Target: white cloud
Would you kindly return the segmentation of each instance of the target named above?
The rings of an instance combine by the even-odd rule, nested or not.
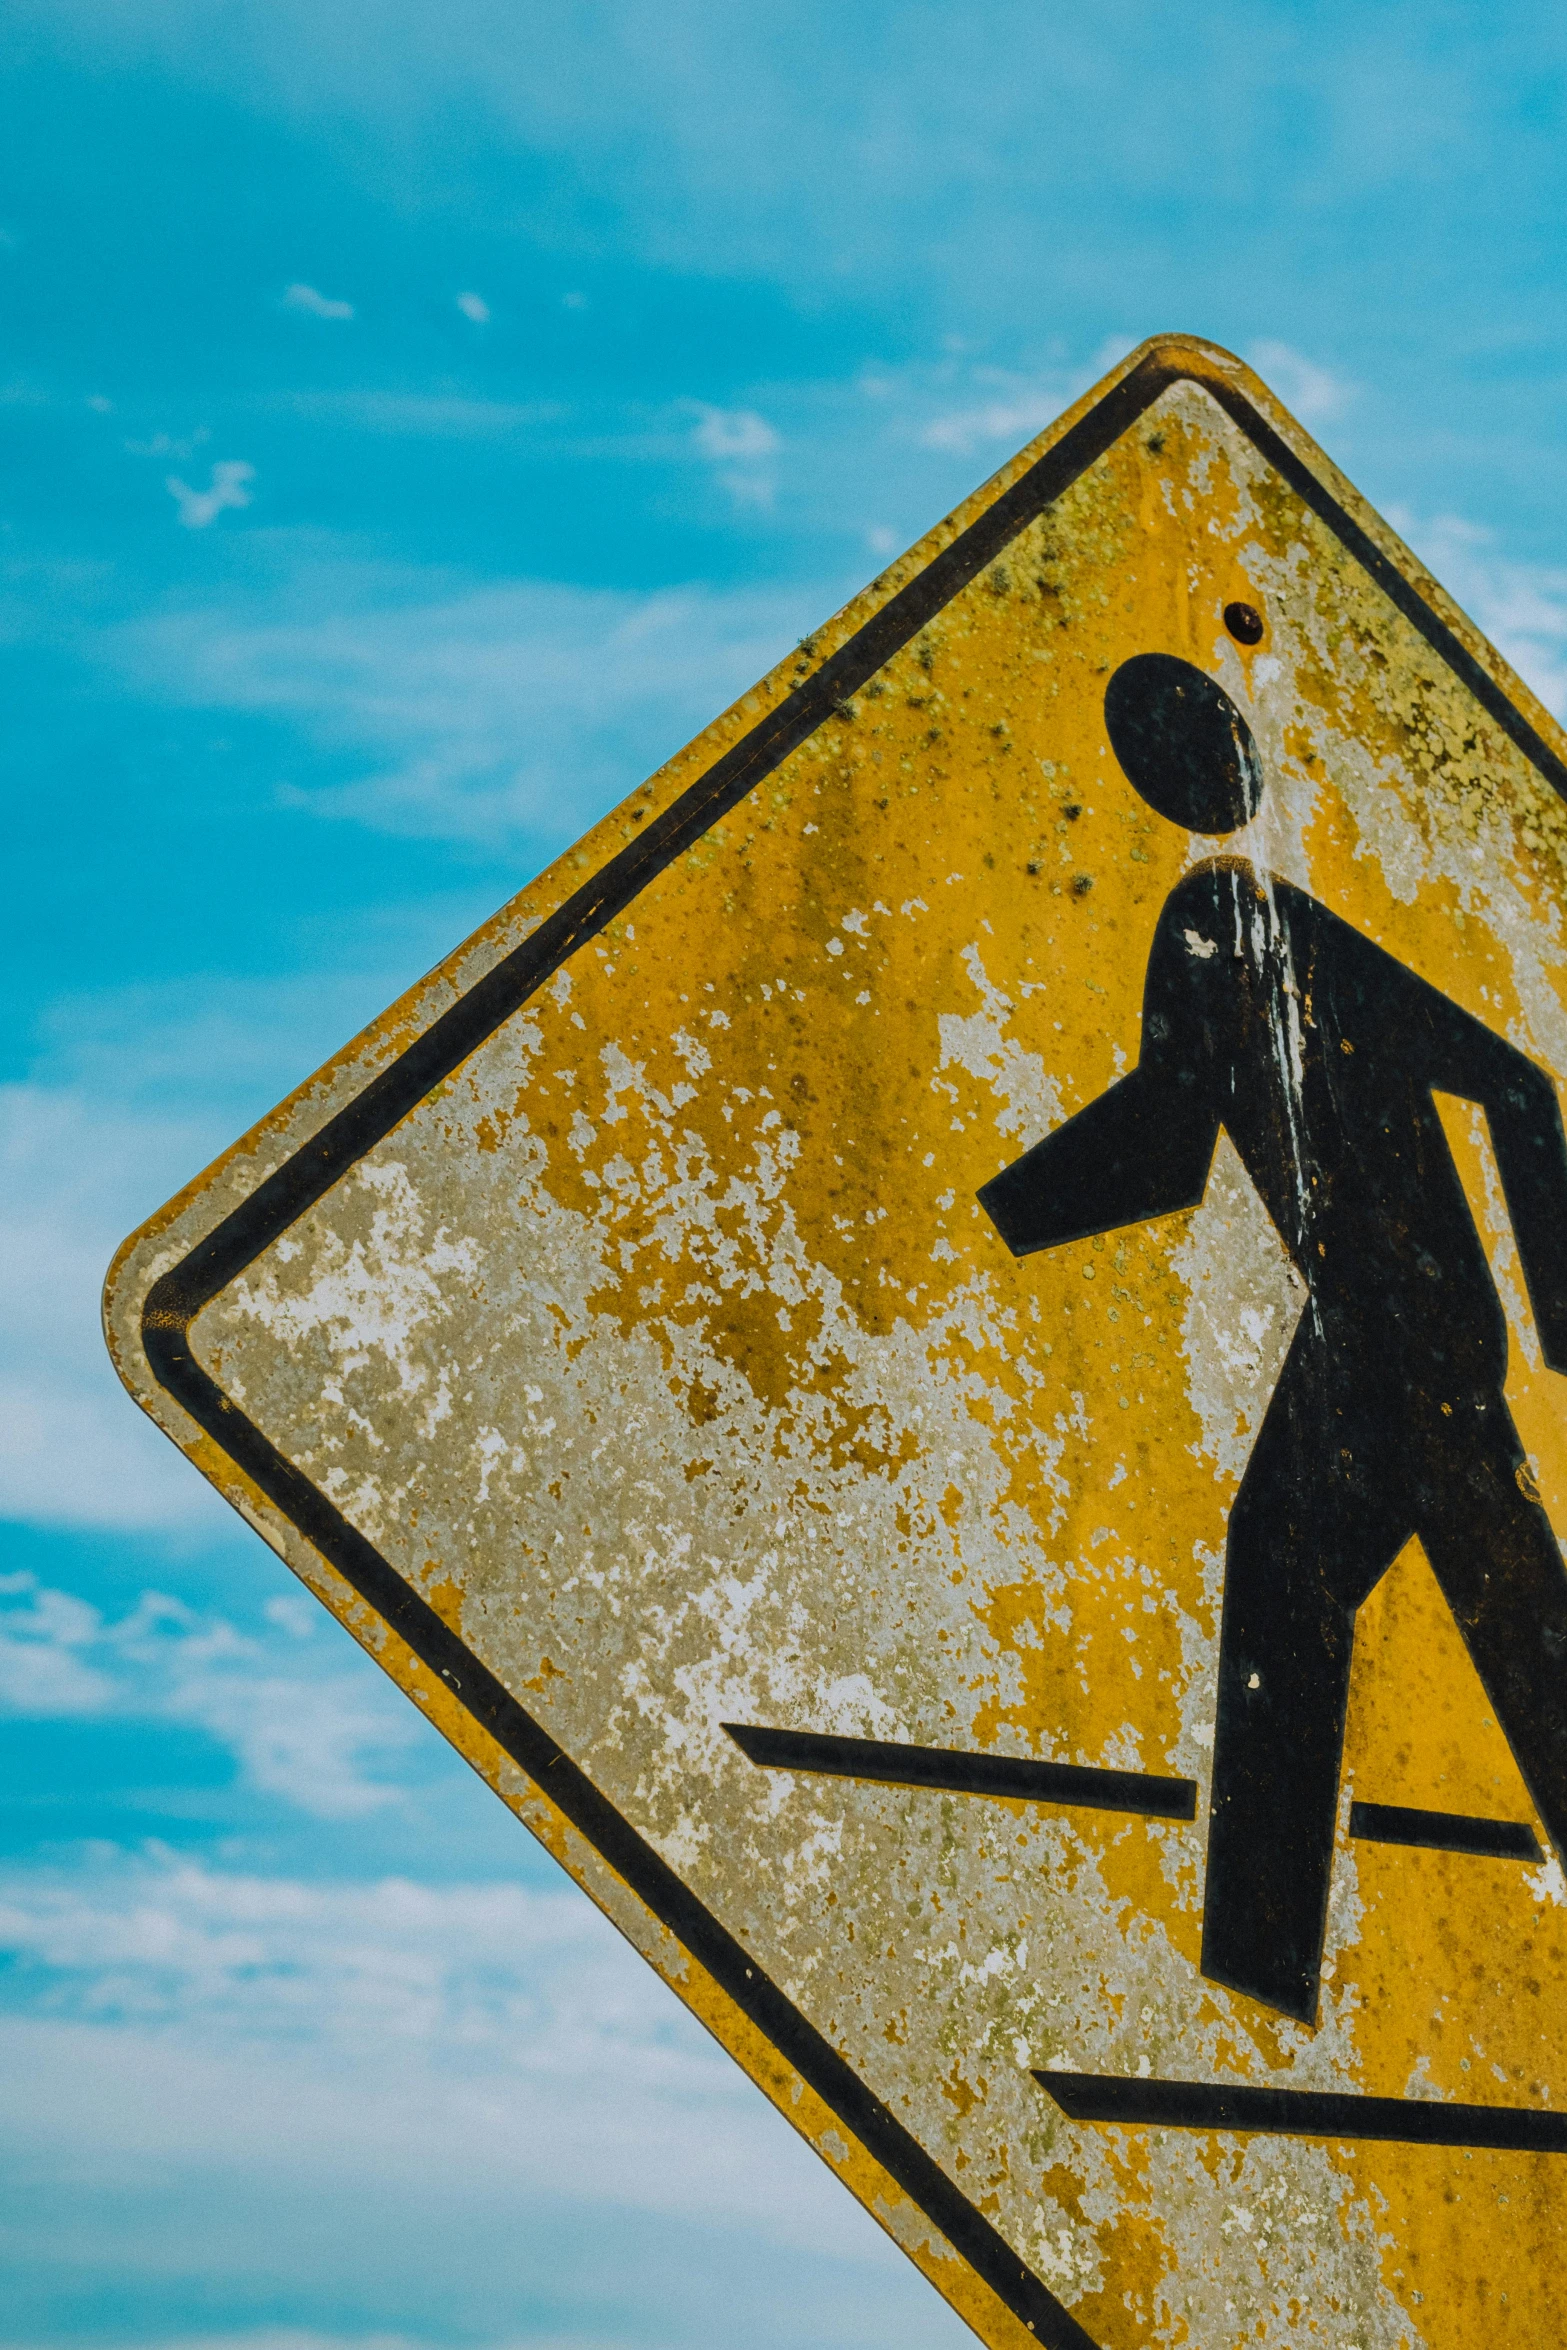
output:
[[[36,1020],[38,1051],[29,1086],[0,1091],[0,1155],[6,1150],[6,1100],[14,1119],[11,1197],[24,1195],[31,1182],[50,1183],[63,1165],[88,1189],[105,1187],[117,1203],[105,1215],[160,1204],[159,1184],[190,1175],[189,1151],[228,1143],[236,1122],[259,1116],[349,1035],[384,1008],[387,993],[415,976],[469,910],[466,903],[437,902],[385,906],[355,941],[336,933],[323,943],[336,958],[335,968],[251,980],[197,971],[170,982],[127,985],[57,998]],[[146,1117],[139,1136],[120,1123]],[[108,1123],[100,1136],[91,1127],[100,1118]]]
[[[261,404],[289,415],[398,437],[480,437],[508,435],[558,421],[569,412],[554,401],[512,402],[468,397],[456,394],[424,394],[369,390],[288,392],[270,397]]]
[[[328,1643],[318,1670],[295,1661],[313,1626],[286,1622],[291,1670],[279,1670],[276,1645],[246,1635],[221,1618],[201,1618],[179,1600],[149,1591],[117,1622],[74,1594],[48,1588],[30,1573],[0,1575],[0,1713],[35,1719],[100,1719],[185,1725],[205,1732],[233,1754],[248,1784],[316,1818],[358,1818],[399,1800],[400,1788],[375,1774],[375,1764],[401,1754],[419,1735],[418,1720],[398,1694],[361,1670],[333,1670]]]
[[[490,322],[491,312],[489,305],[476,291],[464,291],[455,296],[455,305],[462,315],[476,325],[484,325]]]
[[[233,1633],[201,1655],[202,1634],[190,1639],[196,1655],[178,1658],[165,1701],[151,1718],[185,1723],[206,1733],[234,1754],[248,1784],[317,1819],[355,1820],[398,1804],[402,1788],[375,1773],[419,1736],[419,1719],[399,1693],[358,1673],[296,1677],[253,1670],[254,1646]]]
[[[374,971],[251,985],[205,981],[59,1005],[45,1027],[44,1078],[0,1089],[0,1284],[7,1310],[0,1328],[0,1517],[48,1527],[241,1536],[233,1513],[123,1393],[103,1345],[97,1298],[108,1259],[122,1234],[394,991],[397,975]],[[300,1591],[277,1594],[254,1633],[151,1591],[133,1608],[111,1614],[28,1573],[0,1573],[0,1713],[54,1719],[89,1719],[195,1728],[229,1751],[248,1785],[319,1819],[356,1818],[397,1803],[422,1726],[400,1695],[328,1636],[322,1611]],[[401,946],[405,973],[429,961],[429,937],[411,917]]]
[[[210,1154],[209,1137],[189,1118],[144,1114],[36,1085],[0,1087],[0,1285],[7,1307],[0,1333],[0,1515],[46,1524],[137,1527],[211,1524],[221,1506],[123,1394],[104,1350],[97,1301],[110,1254],[140,1213],[148,1212]]]
[[[349,321],[355,317],[355,306],[346,300],[330,298],[311,285],[303,283],[293,283],[286,288],[281,300],[285,307],[325,320],[336,321]]]
[[[181,479],[172,475],[166,478],[165,487],[177,502],[179,523],[188,528],[203,529],[211,525],[223,510],[246,507],[252,502],[248,484],[255,479],[255,468],[245,461],[221,461],[212,466],[209,487],[205,490],[196,490]]]
[[[1250,343],[1245,354],[1250,363],[1294,414],[1309,425],[1331,422],[1342,416],[1356,397],[1357,386],[1282,341],[1264,338]]]
[[[334,2333],[311,2326],[266,2325],[232,2331],[168,2332],[161,2330],[136,2336],[135,2350],[426,2350],[415,2336],[393,2332]],[[0,2350],[57,2350],[57,2344],[35,2340],[25,2343],[8,2336],[0,2338]],[[493,2350],[553,2350],[553,2346],[533,2341],[493,2346]],[[600,2350],[598,2345],[572,2343],[568,2350]],[[621,2344],[605,2345],[605,2350],[621,2350]],[[115,2350],[120,2350],[125,2338],[121,2335]]]
[[[346,2046],[488,2042],[483,2061],[570,2074],[575,2057],[564,2038],[584,2040],[606,2070],[619,2064],[618,2041],[644,2042],[643,2070],[701,2088],[725,2088],[724,2066],[700,2041],[671,2060],[658,2042],[668,1994],[638,1973],[593,1975],[616,1948],[614,1934],[581,1895],[564,1883],[546,1890],[513,1883],[429,1886],[394,1877],[377,1883],[311,1882],[214,1868],[155,1849],[139,1857],[89,1853],[75,1869],[0,1871],[0,1944],[14,1960],[64,1978],[60,2006],[67,2013],[209,2023],[259,2039],[289,2032],[304,2014],[318,2033]],[[548,2011],[578,1978],[584,1991],[578,2016],[551,2020]]]
[[[188,461],[211,436],[209,427],[200,427],[186,437],[177,437],[161,431],[144,440],[126,438],[123,445],[128,454],[149,457],[173,457],[182,461]]]
[[[295,728],[346,777],[300,796],[313,809],[396,833],[497,843],[520,833],[566,843],[765,671],[841,595],[807,588],[714,592],[698,587],[641,594],[522,581],[454,591],[432,599],[426,579],[402,583],[331,566],[270,606],[296,615],[249,620],[224,609],[196,609],[133,626],[115,640],[116,657],[144,689],[196,706],[261,712]]]
[[[138,2336],[133,2350],[435,2350],[431,2337],[391,2331],[333,2332],[310,2326],[265,2325],[242,2330],[164,2333]],[[647,2334],[639,2330],[609,2334],[594,2332],[508,2334],[475,2345],[475,2350],[647,2350]],[[0,2338],[0,2350],[59,2350],[58,2341],[22,2343],[9,2336]],[[443,2331],[439,2350],[447,2350]],[[124,2350],[122,2336],[114,2350]]]
[[[146,2183],[171,2232],[217,2191],[240,2200],[251,2222],[322,2190],[379,2247],[411,2223],[426,2260],[459,2214],[466,2238],[511,2229],[538,2200],[587,2206],[600,2239],[614,2209],[726,2230],[869,2269],[888,2305],[866,2332],[841,2319],[813,2338],[833,2344],[953,2343],[969,2339],[795,2136],[580,1893],[503,1882],[428,1886],[394,1878],[363,1884],[237,1873],[151,1851],[133,1858],[96,1849],[70,1868],[0,1872],[0,1948],[10,1957],[0,2047],[7,2085],[7,2133],[37,2175],[69,2174],[73,2203],[90,2211],[117,2181]]]
[[[771,509],[777,490],[775,470],[770,462],[782,447],[779,434],[766,418],[753,409],[726,410],[697,401],[688,404],[696,419],[690,437],[699,454],[715,469],[714,477],[739,509]]]
[[[1129,344],[1115,336],[1088,365],[1054,365],[1031,374],[948,363],[936,368],[907,370],[895,378],[877,378],[861,387],[872,397],[900,405],[920,446],[954,456],[1013,453],[1058,416],[1078,395],[1122,357]]]
[[[265,1602],[262,1613],[266,1619],[284,1631],[294,1640],[309,1639],[319,1623],[319,1612],[315,1602],[301,1594],[290,1593],[275,1596]]]
[[[1141,337],[1120,330],[1103,338],[1097,347],[1091,365],[1088,381],[1095,381],[1116,366],[1135,348]]]
[[[695,402],[697,418],[692,437],[699,451],[711,461],[753,460],[774,454],[780,446],[779,436],[773,426],[757,412],[748,409],[726,410]]]
[[[1022,446],[1060,413],[1064,402],[1053,387],[1001,396],[934,417],[922,429],[919,436],[924,446],[964,457],[995,444]]]
[[[108,1710],[113,1688],[106,1676],[81,1658],[80,1650],[90,1644],[99,1626],[98,1611],[73,1596],[40,1588],[32,1574],[0,1574],[0,1709],[13,1715],[52,1718],[89,1716]]]
[[[1139,338],[1119,332],[1103,338],[1089,359],[1075,359],[1055,345],[1044,363],[1024,368],[1004,368],[967,361],[958,348],[941,359],[863,375],[856,389],[891,419],[894,432],[918,446],[964,460],[978,455],[993,461],[1020,449],[1125,357]]]
[[[105,1356],[101,1365],[79,1359],[101,1342],[90,1314],[83,1322],[81,1343],[50,1348],[56,1360],[0,1370],[0,1516],[41,1526],[144,1530],[211,1527],[222,1504],[123,1395]],[[12,1337],[5,1350],[13,1360],[20,1351]],[[107,1255],[94,1268],[100,1283]]]

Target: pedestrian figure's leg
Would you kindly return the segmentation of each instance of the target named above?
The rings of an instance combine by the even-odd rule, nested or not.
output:
[[[1316,1347],[1306,1347],[1287,1361],[1231,1514],[1222,1618],[1202,1956],[1203,1974],[1309,2023],[1317,2009],[1356,1607],[1408,1538],[1398,1495],[1349,1449],[1365,1415],[1346,1408],[1345,1382]]]
[[[1424,1483],[1427,1496],[1419,1530],[1428,1557],[1553,1845],[1567,1866],[1567,1568],[1546,1512],[1537,1498],[1523,1448],[1502,1396],[1480,1396],[1439,1423]]]

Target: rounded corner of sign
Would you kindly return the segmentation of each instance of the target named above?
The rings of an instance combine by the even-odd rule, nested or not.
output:
[[[1098,388],[1104,393],[1131,376],[1149,371],[1173,379],[1241,381],[1247,389],[1266,393],[1266,388],[1242,359],[1217,342],[1192,332],[1174,329],[1157,331],[1140,341],[1109,371]]]
[[[1237,370],[1248,372],[1238,356],[1211,339],[1187,330],[1168,329],[1155,332],[1137,345],[1121,364],[1128,372],[1156,357],[1167,364],[1178,364],[1184,369],[1220,369],[1227,374]]]
[[[1276,430],[1281,430],[1304,451],[1327,461],[1314,440],[1275,391],[1247,360],[1218,342],[1194,333],[1171,331],[1153,334],[1131,352],[1111,380],[1148,368],[1172,380],[1183,379],[1211,388],[1221,387],[1240,397]]]
[[[1141,340],[1091,389],[1063,423],[1141,385],[1145,388],[1141,405],[1182,381],[1206,390],[1231,409],[1237,401],[1272,430],[1283,435],[1318,472],[1331,463],[1272,389],[1248,362],[1222,344],[1190,331],[1162,330]]]
[[[155,1249],[160,1218],[156,1217],[136,1228],[115,1250],[103,1277],[100,1305],[102,1327],[110,1358],[122,1382],[139,1403],[145,1401],[144,1389],[152,1376],[144,1345],[143,1319],[147,1300],[157,1277],[156,1262],[149,1262],[149,1252]]]
[[[180,1241],[176,1219],[188,1196],[182,1193],[133,1231],[114,1252],[104,1276],[100,1301],[101,1327],[111,1364],[130,1397],[181,1450],[191,1453],[194,1425],[168,1388],[158,1366],[159,1337],[173,1329],[168,1310],[158,1313],[159,1285],[187,1253],[189,1240]]]

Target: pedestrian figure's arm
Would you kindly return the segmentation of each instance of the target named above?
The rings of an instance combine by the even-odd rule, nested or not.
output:
[[[1451,1005],[1443,1003],[1446,1055],[1433,1081],[1437,1088],[1478,1103],[1485,1109],[1505,1199],[1544,1356],[1552,1369],[1567,1372],[1567,1142],[1555,1084],[1547,1073],[1514,1046]]]
[[[1018,1256],[1194,1206],[1202,1199],[1217,1137],[1217,1121],[1201,1114],[1168,1075],[1141,1066],[1003,1170],[979,1191],[978,1199],[1013,1254]]]
[[[1203,1197],[1219,1129],[1213,1084],[1214,1018],[1228,967],[1214,942],[1191,927],[1189,918],[1208,919],[1206,897],[1189,904],[1191,885],[1181,885],[1167,902],[1149,958],[1144,997],[1142,1055],[1137,1068],[986,1184],[977,1196],[1014,1255],[1022,1255],[1192,1207]]]

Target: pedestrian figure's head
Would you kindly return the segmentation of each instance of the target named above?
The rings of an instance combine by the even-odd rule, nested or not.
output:
[[[1115,755],[1135,789],[1158,813],[1195,833],[1225,835],[1246,824],[1258,809],[1263,779],[1255,742],[1243,716],[1217,682],[1185,660],[1151,652],[1127,660],[1112,676],[1105,697],[1106,725]]]

